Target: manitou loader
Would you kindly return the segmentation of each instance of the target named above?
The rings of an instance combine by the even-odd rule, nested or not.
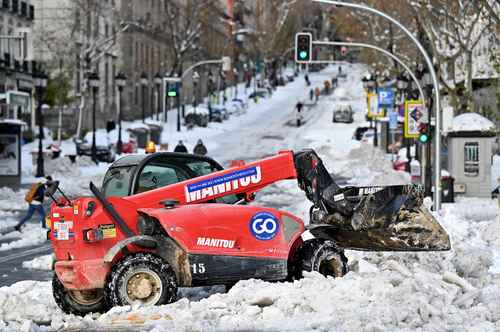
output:
[[[127,305],[138,302],[147,305],[167,304],[175,300],[178,287],[204,286],[218,284],[231,285],[242,279],[256,278],[269,281],[281,281],[299,279],[303,271],[317,271],[323,275],[342,277],[347,271],[347,260],[343,249],[383,251],[430,251],[451,249],[447,233],[422,205],[422,189],[412,185],[380,187],[338,187],[314,151],[306,150],[300,152],[283,151],[271,157],[225,169],[210,158],[177,153],[158,153],[145,156],[126,156],[115,162],[108,170],[101,190],[90,182],[90,188],[94,196],[71,199],[64,197],[53,202],[47,223],[50,229],[48,235],[55,253],[53,292],[56,302],[65,312],[83,315],[90,312],[101,312],[113,306]],[[259,190],[280,180],[296,180],[312,204],[309,224],[285,211],[249,204]]]

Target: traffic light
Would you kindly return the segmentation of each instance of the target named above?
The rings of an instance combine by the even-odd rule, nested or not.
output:
[[[178,88],[177,84],[168,84],[167,91],[167,97],[173,98],[177,97],[178,92]]]
[[[429,125],[427,124],[422,123],[419,127],[419,132],[418,141],[423,144],[430,142],[431,138],[431,129]]]
[[[305,33],[301,32],[296,34],[295,43],[295,61],[299,63],[309,63],[312,59],[312,33]]]

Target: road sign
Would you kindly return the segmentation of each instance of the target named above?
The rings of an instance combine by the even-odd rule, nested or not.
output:
[[[379,107],[378,100],[378,95],[375,93],[368,93],[367,95],[368,109],[368,117],[375,119],[380,118],[384,116],[384,111],[383,109]]]
[[[391,111],[389,114],[389,129],[392,130],[396,130],[398,126],[398,113],[394,111]]]
[[[392,88],[379,88],[378,91],[378,100],[379,106],[389,107],[393,107],[394,103],[394,92]]]
[[[423,102],[419,100],[411,100],[405,102],[404,136],[407,138],[418,138],[420,133],[419,129],[419,125],[422,121],[425,115]]]
[[[309,63],[312,59],[312,33],[307,33],[301,32],[296,34],[295,41],[295,61],[299,63]]]

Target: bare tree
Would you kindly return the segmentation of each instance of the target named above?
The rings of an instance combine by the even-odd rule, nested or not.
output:
[[[493,21],[491,15],[488,14],[487,1],[453,0],[417,0],[409,2],[413,7],[429,41],[436,64],[439,68],[449,68],[448,72],[440,69],[440,82],[452,96],[456,96],[458,81],[463,79],[465,83],[465,98],[468,110],[474,110],[474,104],[472,84],[473,74],[473,51],[481,39],[483,34],[490,29]],[[454,107],[458,109],[456,101]]]

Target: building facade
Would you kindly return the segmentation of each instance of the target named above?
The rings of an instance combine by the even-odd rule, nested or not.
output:
[[[2,0],[0,3],[0,110],[0,118],[18,118],[24,120],[30,125],[32,124],[31,112],[32,74],[33,65],[32,61],[25,61],[18,56],[19,43],[7,38],[14,36],[19,28],[31,28],[35,15],[35,10],[30,0],[23,1],[15,0]]]

